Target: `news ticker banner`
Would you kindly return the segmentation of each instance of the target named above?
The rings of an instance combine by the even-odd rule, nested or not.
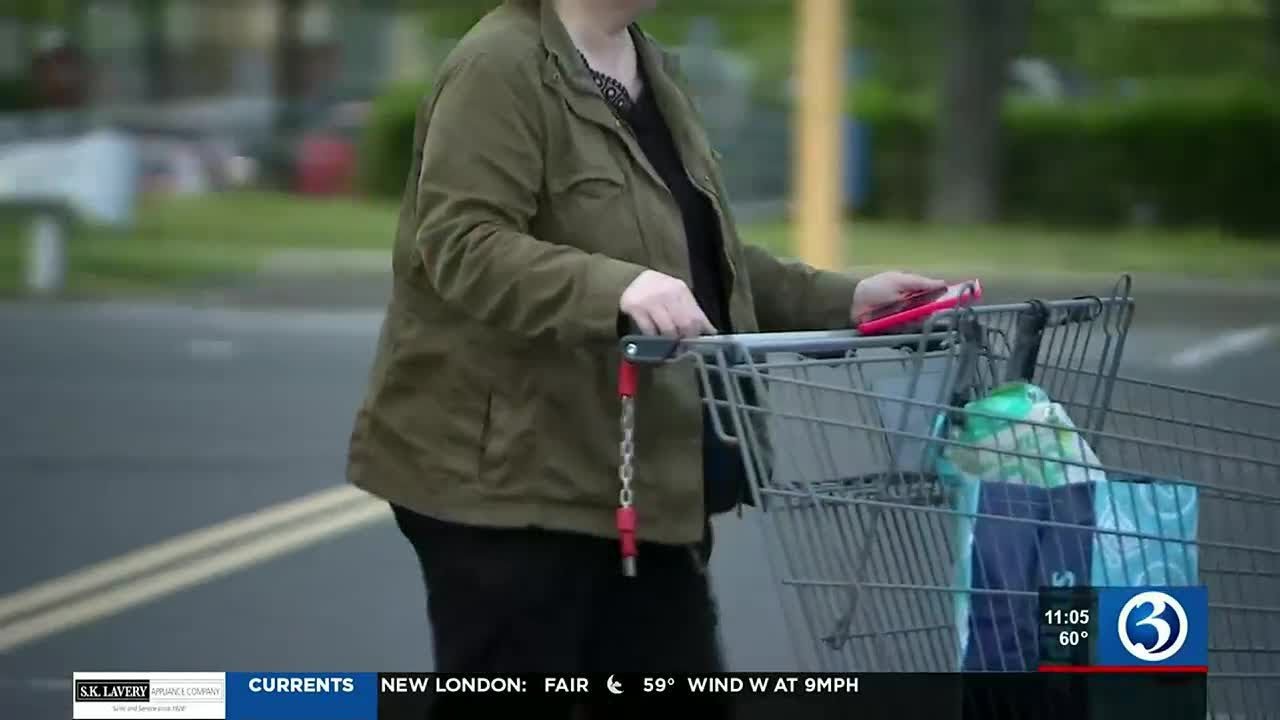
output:
[[[1180,587],[1091,588],[1085,587],[1042,589],[1039,596],[1039,670],[1043,672],[1076,673],[1138,672],[1149,673],[1204,673],[1208,671],[1208,594],[1204,586]]]
[[[624,696],[679,697],[742,695],[856,695],[862,690],[860,676],[841,674],[771,674],[667,675],[645,676],[629,674],[589,675],[459,675],[420,673],[262,673],[244,672],[210,673],[77,673],[73,674],[73,717],[77,720],[142,717],[235,720],[373,720],[385,716],[384,707],[414,708],[417,700],[442,697],[531,699],[620,698]]]
[[[75,673],[73,718],[88,720],[135,717],[240,720],[391,720],[419,715],[419,701],[444,697],[477,700],[485,698],[614,701],[669,698],[816,699],[845,708],[869,709],[882,701],[920,707],[930,702],[943,709],[988,693],[993,698],[1027,697],[1035,704],[1067,687],[1074,688],[1049,707],[1059,711],[1086,689],[1132,701],[1151,688],[1151,702],[1172,703],[1164,717],[1177,717],[1203,705],[1207,656],[1207,594],[1204,587],[1145,587],[1137,588],[1058,588],[1041,590],[1039,613],[1039,673],[917,674],[726,674],[710,676],[662,675],[549,675],[471,676],[428,674],[329,673]],[[1064,675],[1092,675],[1087,686],[1062,682]],[[1164,676],[1154,684],[1140,678]]]
[[[1163,720],[1203,719],[1205,674],[1141,674],[1084,676],[1038,673],[912,674],[867,673],[863,674],[732,673],[710,676],[609,674],[599,675],[528,675],[494,676],[381,673],[75,673],[73,715],[75,720],[136,718],[230,720],[420,720],[428,703],[450,701],[465,708],[495,703],[528,708],[581,701],[614,708],[668,702],[678,707],[704,700],[726,701],[738,706],[768,707],[777,713],[799,710],[851,711],[861,718],[900,717],[904,709],[940,717],[963,705],[983,709],[1016,705],[1035,717],[1084,717],[1075,705],[1088,696],[1081,688],[1101,687],[1148,710],[1161,704]]]

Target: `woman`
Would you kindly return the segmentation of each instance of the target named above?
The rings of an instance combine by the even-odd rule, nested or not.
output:
[[[688,367],[645,370],[637,400],[635,500],[641,545],[635,577],[620,572],[615,513],[619,497],[618,337],[628,331],[690,338],[704,333],[846,328],[854,312],[942,282],[893,272],[861,280],[779,260],[738,238],[713,152],[667,55],[633,24],[655,0],[510,0],[481,20],[453,50],[418,118],[413,172],[404,197],[395,255],[395,283],[366,401],[358,414],[350,448],[350,481],[393,504],[400,527],[416,550],[427,586],[438,672],[710,672],[720,669],[714,606],[705,573],[708,517],[741,503],[744,491],[732,455],[708,439],[696,387]]]

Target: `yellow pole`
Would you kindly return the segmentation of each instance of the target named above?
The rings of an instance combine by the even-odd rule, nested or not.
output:
[[[838,269],[844,265],[841,255],[841,205],[842,119],[845,94],[843,86],[844,0],[798,0],[798,17],[796,41],[797,117],[794,124],[795,142],[793,177],[793,204],[796,214],[797,253],[802,260],[819,268]]]

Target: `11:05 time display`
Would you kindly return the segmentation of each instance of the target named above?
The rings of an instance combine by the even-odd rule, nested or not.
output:
[[[1074,608],[1069,610],[1057,609],[1046,609],[1044,616],[1046,624],[1051,626],[1072,625],[1087,625],[1090,621],[1090,610]]]

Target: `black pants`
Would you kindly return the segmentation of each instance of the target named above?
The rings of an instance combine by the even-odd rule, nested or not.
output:
[[[710,532],[703,547],[640,545],[636,577],[622,576],[617,541],[529,528],[501,529],[453,525],[394,506],[398,526],[416,551],[427,589],[427,613],[433,631],[436,672],[449,673],[680,673],[700,674],[723,671],[718,638],[717,615],[705,568],[710,550]],[[442,704],[433,718],[444,715]]]

